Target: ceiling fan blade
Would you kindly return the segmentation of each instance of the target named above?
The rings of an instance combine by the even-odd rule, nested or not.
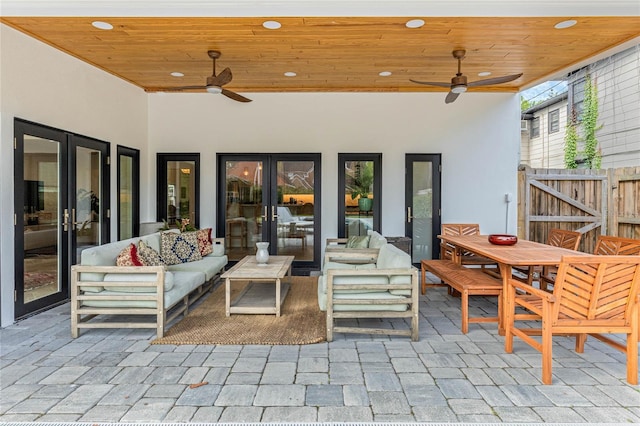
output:
[[[232,79],[233,77],[230,68],[225,68],[224,70],[217,75],[212,77],[210,80],[208,78],[208,85],[218,86],[222,86],[229,83]]]
[[[252,100],[245,97],[229,90],[223,88],[222,90],[222,94],[236,101],[241,102],[251,102]]]
[[[449,92],[446,97],[445,99],[445,103],[448,104],[453,102],[458,98],[459,94],[460,93]]]
[[[451,85],[451,83],[435,82],[426,82],[410,79],[410,81],[416,83],[425,85],[429,85],[433,86],[449,88]]]
[[[512,81],[522,76],[522,73],[518,74],[505,76],[487,79],[477,81],[469,83],[468,84],[469,87],[485,86],[488,85],[500,84]]]
[[[189,90],[206,89],[206,86],[183,86],[181,87],[176,87],[164,88],[159,91],[178,91]]]

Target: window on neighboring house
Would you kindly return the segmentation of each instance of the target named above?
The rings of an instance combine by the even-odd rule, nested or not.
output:
[[[551,134],[559,131],[559,109],[555,109],[555,110],[550,111],[548,115],[548,132]]]
[[[530,136],[531,138],[535,138],[540,136],[540,117],[539,116],[535,117],[531,120],[531,131]]]
[[[572,109],[575,113],[575,117],[578,122],[580,122],[583,109],[584,95],[586,78],[581,78],[570,85],[569,92],[569,112],[571,115]]]

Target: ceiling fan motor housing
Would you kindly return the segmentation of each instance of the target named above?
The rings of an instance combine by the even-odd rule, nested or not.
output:
[[[455,93],[462,93],[466,91],[467,89],[467,77],[463,75],[457,75],[451,79],[451,91]]]

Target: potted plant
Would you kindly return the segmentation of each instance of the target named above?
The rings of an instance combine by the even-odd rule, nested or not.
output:
[[[364,161],[359,163],[355,174],[351,196],[352,200],[358,198],[358,207],[360,211],[370,211],[372,208],[373,200],[368,197],[373,183],[373,162]]]

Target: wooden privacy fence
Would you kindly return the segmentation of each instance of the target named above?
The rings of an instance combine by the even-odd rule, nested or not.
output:
[[[533,241],[546,242],[549,229],[555,228],[579,231],[583,234],[579,249],[592,254],[598,234],[611,235],[629,238],[640,239],[640,167],[632,167],[602,170],[531,169],[525,166],[518,171],[518,236]]]

